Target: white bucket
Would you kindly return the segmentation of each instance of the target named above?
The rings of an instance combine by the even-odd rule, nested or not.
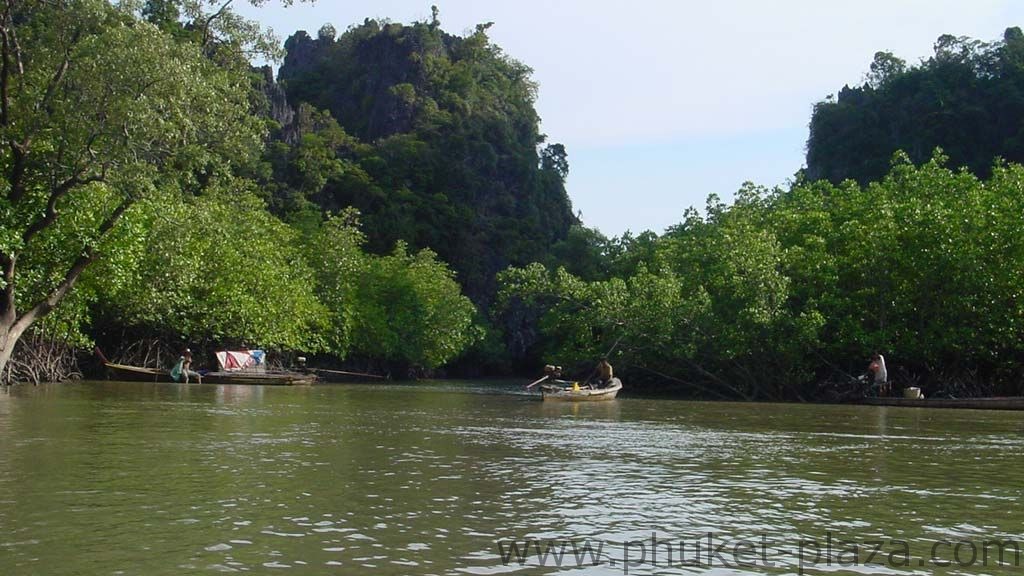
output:
[[[919,387],[908,387],[904,389],[904,399],[918,399],[922,398],[921,391]]]

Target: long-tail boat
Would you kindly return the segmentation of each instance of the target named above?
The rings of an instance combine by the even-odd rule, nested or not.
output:
[[[265,356],[261,350],[233,352],[218,352],[217,356],[220,370],[212,372],[200,373],[200,378],[191,378],[190,383],[241,385],[311,385],[318,379],[314,373],[283,371],[266,370],[264,360]],[[170,370],[165,370],[120,364],[109,362],[97,349],[97,354],[108,370],[108,378],[112,380],[139,382],[176,382],[170,375]]]
[[[164,370],[120,364],[109,362],[103,362],[108,371],[108,379],[121,381],[144,382],[173,382],[168,369]]]
[[[948,408],[971,409],[1000,410],[1024,410],[1024,397],[989,397],[967,398],[913,398],[891,397],[873,397],[861,399],[862,404],[878,406],[913,407],[924,408]]]
[[[622,382],[617,378],[613,378],[607,387],[599,388],[591,388],[587,386],[582,386],[574,382],[555,380],[541,386],[542,398],[546,401],[581,402],[588,402],[613,400],[622,388]]]

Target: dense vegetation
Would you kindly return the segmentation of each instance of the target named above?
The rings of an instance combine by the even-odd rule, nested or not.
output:
[[[871,350],[888,354],[894,378],[903,385],[918,383],[935,394],[1022,393],[1024,302],[1021,297],[1024,244],[1020,218],[1024,211],[1024,167],[996,165],[989,180],[944,167],[941,155],[917,168],[903,155],[885,178],[867,186],[804,181],[787,190],[768,190],[748,184],[729,207],[710,199],[705,217],[695,212],[652,243],[609,257],[613,265],[634,261],[634,250],[642,254],[640,265],[624,276],[588,282],[563,270],[534,265],[503,272],[499,313],[517,319],[539,318],[539,331],[528,336],[525,347],[539,349],[544,357],[583,366],[611,348],[634,382],[675,382],[678,388],[709,396],[772,399],[842,397],[866,392],[852,377],[863,372]]]
[[[997,156],[1013,162],[1024,162],[1024,35],[1018,27],[1006,29],[1002,41],[990,43],[949,35],[940,36],[934,46],[934,55],[916,66],[910,66],[890,52],[876,52],[864,85],[852,88],[846,87],[814,108],[807,147],[807,176],[812,179],[825,179],[837,184],[848,178],[863,184],[879,180],[886,174],[892,155],[899,150],[904,151],[914,163],[926,162],[936,147],[941,147],[949,157],[951,166],[966,167],[978,176],[987,177]]]
[[[279,81],[249,65],[252,53],[273,55],[280,46],[259,27],[219,4],[193,0],[0,2],[0,377],[52,378],[34,367],[59,342],[82,350],[97,342],[122,354],[150,341],[166,348],[260,345],[278,352],[314,354],[319,363],[358,362],[404,376],[452,364],[532,373],[541,362],[561,363],[583,377],[597,356],[609,351],[634,388],[671,387],[691,395],[756,399],[844,398],[865,392],[856,379],[872,351],[884,352],[898,384],[922,384],[928,394],[1023,394],[1024,278],[1024,167],[995,159],[1024,160],[1018,132],[1024,110],[1024,36],[1014,27],[993,45],[943,35],[934,57],[911,69],[890,53],[877,54],[866,84],[815,106],[805,172],[786,190],[744,185],[730,206],[711,196],[704,214],[694,211],[660,236],[650,232],[610,239],[576,221],[563,186],[569,168],[566,150],[539,134],[530,70],[489,42],[484,24],[464,38],[448,34],[433,20],[405,25],[369,20],[340,34],[326,25],[314,39],[301,31],[290,37]]]
[[[130,224],[129,211],[156,191],[195,189],[200,173],[206,181],[217,181],[259,143],[258,120],[247,113],[245,81],[206,58],[195,44],[179,42],[104,2],[83,0],[74,2],[4,2],[0,25],[3,47],[0,65],[0,165],[3,193],[0,207],[0,266],[4,270],[0,303],[0,371],[5,366],[22,334],[50,313],[66,298],[83,273],[112,248],[108,243],[118,227]]]
[[[511,264],[520,265],[544,259],[553,243],[565,239],[574,220],[563,182],[569,167],[562,145],[544,145],[533,103],[537,92],[528,67],[505,56],[499,48],[488,41],[485,24],[465,38],[447,34],[440,28],[436,13],[433,21],[406,25],[369,20],[337,37],[332,27],[325,26],[315,39],[300,31],[286,41],[287,56],[278,76],[292,106],[300,108],[296,146],[274,146],[269,153],[275,180],[291,183],[276,200],[284,218],[312,202],[326,211],[352,206],[361,212],[370,251],[386,254],[399,239],[416,248],[431,248],[457,272],[460,281],[474,301],[485,304],[493,298],[495,274]]]
[[[583,374],[595,356],[612,349],[634,385],[675,388],[702,396],[774,399],[842,398],[866,393],[865,384],[856,380],[872,351],[887,353],[897,385],[923,384],[928,395],[1023,394],[1021,303],[1023,245],[1020,239],[1024,192],[1022,167],[996,159],[1024,162],[1024,36],[1018,28],[1008,28],[1002,41],[989,44],[946,35],[936,41],[935,56],[912,68],[889,52],[876,53],[864,86],[844,89],[815,107],[808,143],[807,168],[788,189],[767,190],[747,184],[729,207],[710,197],[704,217],[695,211],[659,238],[651,234],[609,240],[596,231],[577,227],[552,253],[571,254],[564,266],[535,264],[502,272],[497,314],[502,324],[516,328],[512,344],[524,357],[574,363]]]
[[[210,3],[166,0],[112,3],[101,0],[64,0],[41,2],[4,2],[0,9],[0,171],[3,175],[0,211],[0,290],[0,373],[6,379],[24,376],[11,372],[10,356],[27,332],[34,343],[41,336],[83,346],[91,340],[122,347],[141,336],[173,347],[254,344],[273,348],[372,359],[388,367],[430,369],[447,363],[480,336],[472,326],[475,311],[446,265],[428,250],[411,251],[402,243],[392,243],[386,256],[368,252],[354,212],[331,218],[316,212],[286,223],[267,210],[266,195],[258,180],[271,147],[270,130],[246,55],[273,46],[259,28]]]

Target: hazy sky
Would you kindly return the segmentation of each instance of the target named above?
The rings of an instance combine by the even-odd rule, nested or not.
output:
[[[687,206],[703,207],[707,194],[714,193],[728,200],[745,180],[768,186],[782,184],[802,167],[812,105],[846,85],[860,84],[876,51],[887,50],[913,64],[930,55],[936,37],[945,33],[988,41],[1000,39],[1006,27],[1024,25],[1024,0],[717,0],[713,1],[657,0],[319,0],[314,4],[283,9],[275,1],[260,9],[240,4],[239,10],[271,27],[283,38],[302,28],[312,35],[327,22],[340,32],[368,17],[405,23],[429,19],[431,4],[438,5],[442,27],[450,33],[467,34],[477,23],[494,22],[488,36],[509,55],[533,68],[540,89],[536,106],[549,141],[565,143],[571,164],[567,187],[575,209],[582,212],[584,223],[612,236],[649,229],[659,233],[679,221]]]

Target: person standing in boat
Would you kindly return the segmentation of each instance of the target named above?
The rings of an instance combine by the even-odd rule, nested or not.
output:
[[[606,387],[610,385],[613,378],[613,367],[608,361],[608,357],[603,355],[595,369],[597,375],[598,387]]]
[[[868,371],[873,377],[873,382],[880,396],[887,396],[889,393],[889,384],[887,376],[887,370],[884,357],[878,353],[874,353],[871,358],[871,363],[869,364]]]

